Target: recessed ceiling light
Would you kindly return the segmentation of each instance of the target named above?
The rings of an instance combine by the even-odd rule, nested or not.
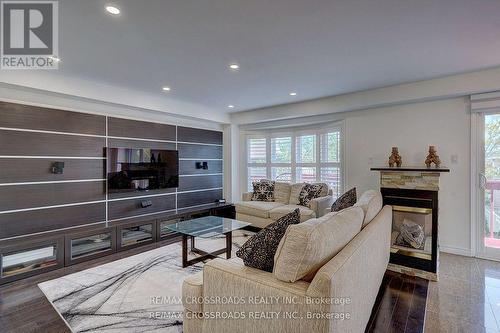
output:
[[[298,94],[295,92],[290,92],[289,95],[291,96],[295,96]]]
[[[166,91],[171,91],[171,88],[167,86],[165,86],[161,88],[163,89],[161,90]]]
[[[236,106],[232,105],[228,105],[227,107],[232,109],[233,108]]]
[[[229,65],[229,68],[232,70],[238,70],[240,67],[237,63],[233,63]]]
[[[106,5],[105,10],[114,15],[116,15],[120,14],[120,9],[114,6],[107,6]]]

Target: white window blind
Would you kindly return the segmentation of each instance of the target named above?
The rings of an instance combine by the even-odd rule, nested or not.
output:
[[[480,94],[471,95],[470,100],[471,98],[471,112],[481,112],[485,113],[500,112],[500,91],[493,92]]]
[[[248,190],[252,190],[252,182],[262,179],[270,179],[287,182],[327,182],[337,198],[343,190],[342,131],[342,126],[335,127],[318,130],[309,130],[286,133],[277,133],[247,136],[247,184]]]

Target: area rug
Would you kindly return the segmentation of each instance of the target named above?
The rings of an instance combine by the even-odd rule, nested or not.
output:
[[[73,332],[182,332],[182,316],[181,289],[184,278],[203,269],[204,262],[182,269],[182,251],[180,242],[136,255],[39,284],[39,287]],[[225,247],[225,236],[208,239],[196,238],[196,247],[211,251]],[[240,230],[233,232],[233,254],[253,233]],[[191,258],[197,256],[190,253]]]

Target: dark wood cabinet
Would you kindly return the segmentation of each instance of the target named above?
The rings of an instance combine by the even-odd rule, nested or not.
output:
[[[5,102],[0,102],[0,188],[0,264],[0,284],[57,268],[100,257],[120,250],[152,243],[161,240],[175,241],[176,235],[168,232],[166,225],[174,220],[192,218],[211,214],[234,218],[234,213],[214,203],[223,197],[223,131],[211,130],[112,117]],[[144,148],[179,150],[179,186],[175,188],[155,190],[144,193],[110,193],[106,187],[107,151],[109,147]],[[55,163],[65,166],[61,169],[53,169]],[[206,165],[202,168],[198,167],[200,162]],[[149,205],[143,205],[143,201],[148,201]]]

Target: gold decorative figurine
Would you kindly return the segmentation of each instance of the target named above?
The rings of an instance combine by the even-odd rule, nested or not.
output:
[[[402,165],[402,159],[398,151],[398,147],[392,147],[392,153],[390,157],[389,158],[389,167],[394,167],[395,164],[397,167],[401,167]]]
[[[425,161],[427,168],[430,168],[432,163],[434,163],[437,169],[438,168],[439,168],[441,164],[441,162],[439,156],[438,156],[436,151],[435,146],[429,146],[429,153]]]

